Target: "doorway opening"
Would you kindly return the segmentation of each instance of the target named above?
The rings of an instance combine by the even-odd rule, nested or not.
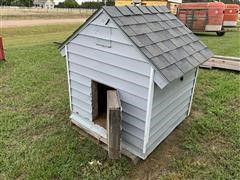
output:
[[[114,90],[114,88],[107,86],[103,84],[99,83],[95,81],[92,81],[92,118],[94,123],[97,124],[106,129],[107,127],[107,91],[110,90]]]

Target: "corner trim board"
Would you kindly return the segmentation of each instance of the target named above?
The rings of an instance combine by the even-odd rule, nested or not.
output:
[[[71,92],[70,77],[69,67],[68,54],[68,47],[66,43],[65,48],[65,53],[66,57],[65,55],[66,62],[67,74],[68,82],[68,86],[69,100],[70,111],[72,112],[72,103]]]
[[[143,154],[147,153],[146,152],[147,142],[148,144],[149,139],[150,129],[150,125],[152,109],[153,100],[154,88],[154,69],[155,68],[151,67],[149,83],[148,97],[147,106],[146,119],[145,126],[144,139],[143,150]]]
[[[191,97],[189,106],[188,111],[187,117],[188,116],[189,116],[191,112],[192,103],[195,90],[196,83],[198,75],[199,68],[198,66],[196,70],[195,77],[193,87]]]

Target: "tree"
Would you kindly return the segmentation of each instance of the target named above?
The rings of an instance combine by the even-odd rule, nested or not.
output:
[[[67,8],[75,8],[79,7],[78,3],[74,0],[65,0],[64,3],[64,7]]]

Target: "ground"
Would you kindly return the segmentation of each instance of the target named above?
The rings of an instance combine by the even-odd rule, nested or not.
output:
[[[6,62],[0,63],[0,144],[0,179],[113,179],[119,177],[125,179],[240,179],[240,121],[240,85],[239,73],[229,71],[200,69],[191,116],[184,121],[163,143],[156,148],[146,161],[140,161],[136,166],[127,158],[123,157],[119,160],[113,161],[107,159],[107,153],[97,145],[88,139],[78,134],[69,124],[69,112],[67,80],[65,62],[58,52],[56,42],[62,42],[79,24],[53,25],[16,28],[3,28],[3,34],[6,50]],[[222,37],[200,35],[200,37],[215,53],[220,55],[239,56],[239,32],[230,32]]]

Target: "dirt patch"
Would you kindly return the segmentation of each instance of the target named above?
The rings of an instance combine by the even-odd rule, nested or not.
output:
[[[186,128],[187,124],[186,119],[182,124],[177,127],[163,142],[157,147],[145,161],[140,161],[129,175],[130,180],[131,179],[154,179],[158,178],[161,174],[167,173],[170,169],[170,164],[174,158],[176,156],[181,152],[180,143],[181,145],[184,129]]]
[[[31,26],[46,25],[51,24],[74,23],[79,23],[79,24],[85,21],[87,19],[85,18],[80,18],[76,19],[43,19],[27,20],[3,20],[1,23],[1,28],[18,27]]]

